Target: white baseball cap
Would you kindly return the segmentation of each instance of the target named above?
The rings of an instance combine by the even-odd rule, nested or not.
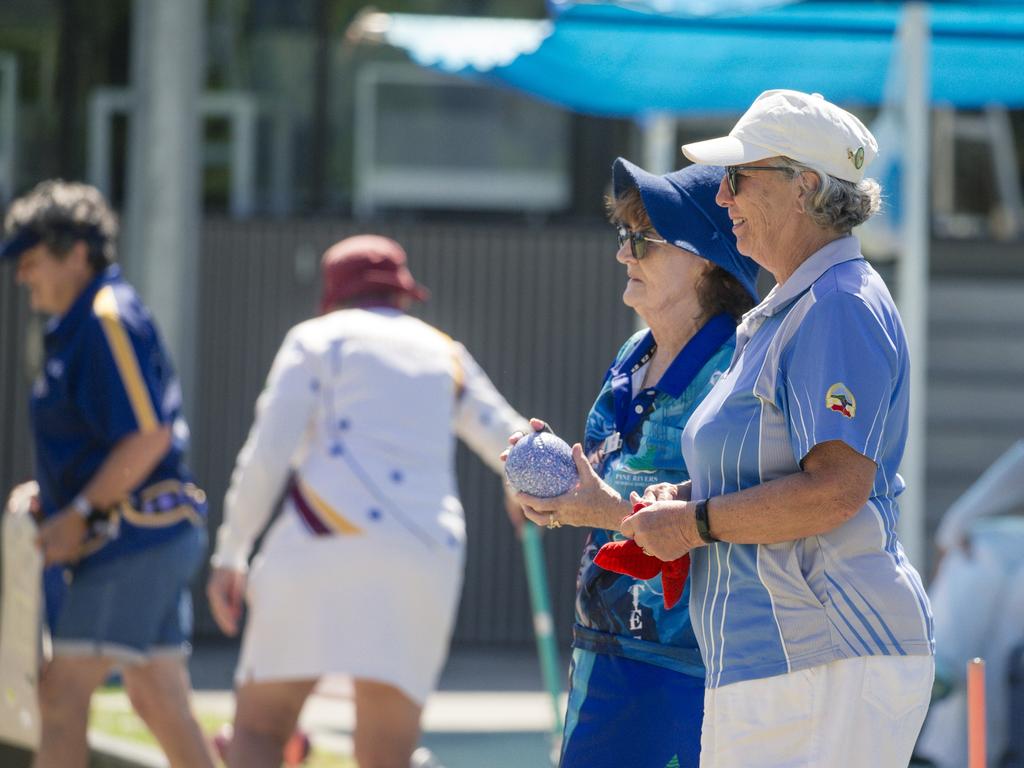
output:
[[[778,89],[762,92],[739,120],[727,136],[683,145],[682,150],[686,157],[698,164],[729,166],[751,162],[777,156],[784,156],[840,179],[859,183],[863,178],[865,169],[877,155],[878,145],[872,134],[856,116],[824,99],[821,94]]]

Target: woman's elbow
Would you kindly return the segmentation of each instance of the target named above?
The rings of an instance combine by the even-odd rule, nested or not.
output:
[[[853,518],[865,505],[870,497],[868,493],[863,493],[856,491],[852,491],[843,495],[841,503],[836,507],[837,514],[842,524]]]
[[[818,488],[821,501],[827,506],[839,526],[854,517],[865,505],[871,497],[877,470],[877,466],[872,460],[840,443],[829,443],[815,448],[805,463],[804,470],[809,472]]]
[[[145,434],[149,449],[151,454],[155,456],[158,460],[163,458],[170,451],[173,439],[172,428],[171,424],[162,424],[157,429]]]

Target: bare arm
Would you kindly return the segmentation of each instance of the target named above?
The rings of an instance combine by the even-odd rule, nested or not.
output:
[[[155,430],[129,434],[118,442],[82,491],[95,508],[106,508],[122,500],[145,480],[167,453],[171,445],[171,425],[163,425]]]
[[[96,508],[106,508],[122,500],[148,476],[167,453],[171,444],[171,426],[163,425],[157,429],[131,433],[118,442],[80,493]],[[86,520],[73,509],[64,509],[43,524],[38,539],[47,564],[76,560],[86,532]]]
[[[711,498],[708,505],[710,531],[716,537],[727,542],[768,544],[814,536],[837,528],[855,515],[869,499],[877,468],[874,462],[840,441],[830,441],[815,446],[804,459],[802,471],[741,491]],[[655,502],[629,518],[623,525],[623,533],[634,537],[639,544],[664,560],[674,559],[703,544],[697,532],[694,502],[654,501],[653,493],[644,497]]]

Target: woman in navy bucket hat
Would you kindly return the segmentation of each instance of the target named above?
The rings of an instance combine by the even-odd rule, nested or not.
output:
[[[753,300],[757,298],[756,281],[759,268],[755,262],[739,253],[731,233],[732,225],[726,210],[716,203],[715,199],[724,171],[722,167],[694,165],[662,176],[649,173],[623,158],[617,158],[613,165],[613,191],[616,201],[633,188],[637,190],[653,229],[671,245],[698,255],[728,272],[746,291]]]
[[[517,495],[531,521],[549,526],[571,525],[591,527],[579,571],[570,691],[561,762],[562,767],[676,766],[697,768],[699,759],[705,671],[688,614],[688,588],[675,603],[667,577],[612,572],[596,565],[595,557],[602,546],[623,539],[618,530],[621,520],[633,512],[631,496],[658,482],[684,482],[688,477],[680,451],[680,434],[688,416],[731,362],[736,323],[755,302],[757,265],[737,252],[728,217],[714,201],[724,169],[693,166],[664,175],[654,175],[619,157],[613,164],[613,196],[608,200],[609,217],[618,230],[617,260],[626,267],[627,281],[622,300],[649,326],[631,336],[615,356],[587,419],[584,440],[572,448],[581,480],[574,492],[549,500]]]

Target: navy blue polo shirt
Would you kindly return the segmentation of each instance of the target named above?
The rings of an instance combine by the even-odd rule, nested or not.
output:
[[[205,495],[195,486],[182,458],[188,442],[188,428],[181,412],[181,389],[152,318],[133,288],[122,279],[119,268],[113,264],[88,285],[65,314],[51,320],[44,335],[44,364],[32,387],[31,417],[36,453],[36,473],[44,516],[54,515],[80,493],[118,442],[129,435],[172,425],[172,446],[150,475],[121,503],[113,507],[107,521],[94,521],[81,566],[104,560],[166,540],[185,525],[202,524],[206,511]]]

